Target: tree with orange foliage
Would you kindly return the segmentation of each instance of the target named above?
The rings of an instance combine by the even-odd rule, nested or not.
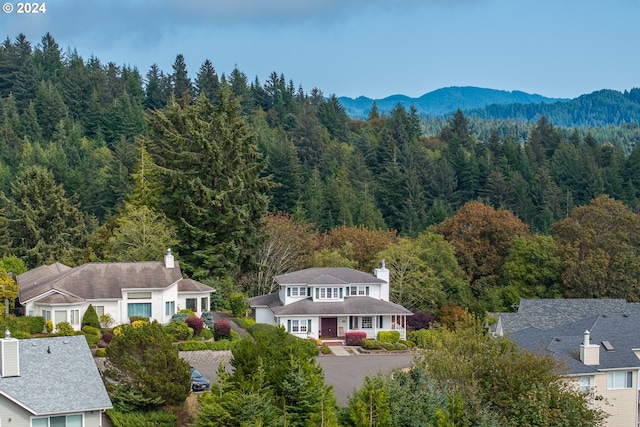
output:
[[[482,304],[487,305],[486,309],[493,309],[500,305],[499,301],[488,302],[489,299],[494,299],[496,295],[491,295],[495,289],[506,257],[509,253],[512,241],[516,236],[530,236],[529,227],[509,211],[502,209],[497,210],[480,202],[472,202],[465,205],[452,217],[447,219],[439,226],[439,230],[443,235],[454,247],[459,264],[467,275],[471,282],[472,291]]]
[[[375,258],[378,253],[397,241],[397,232],[393,230],[377,229],[373,229],[362,226],[340,226],[332,229],[322,236],[322,249],[331,252],[337,252],[350,261],[354,262],[353,267],[362,271],[372,271],[379,265],[380,259]]]

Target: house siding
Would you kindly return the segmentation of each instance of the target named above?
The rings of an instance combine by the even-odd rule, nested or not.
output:
[[[633,380],[632,387],[627,389],[622,389],[608,390],[607,377],[607,371],[595,376],[595,387],[594,392],[595,396],[601,396],[602,400],[595,400],[595,405],[610,415],[605,420],[605,426],[616,427],[637,427],[637,418],[638,370],[628,369],[633,372]]]
[[[3,396],[0,396],[0,426],[21,427],[31,427],[31,420],[34,416],[25,409],[9,400]],[[100,410],[93,411],[82,412],[84,420],[83,427],[101,427],[104,425],[103,420],[106,415]],[[77,412],[66,414],[56,414],[53,416],[70,415],[74,415],[79,413]]]

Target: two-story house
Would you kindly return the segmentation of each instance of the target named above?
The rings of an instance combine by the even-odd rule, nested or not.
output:
[[[406,339],[406,318],[412,314],[408,309],[389,301],[389,271],[385,266],[383,260],[382,267],[375,269],[374,275],[348,268],[311,268],[275,276],[275,280],[279,286],[278,292],[250,298],[248,303],[253,310],[257,322],[284,326],[289,333],[302,338],[312,337],[327,340],[342,338],[349,331],[363,331],[371,338],[375,338],[379,331],[397,330],[402,339]]]

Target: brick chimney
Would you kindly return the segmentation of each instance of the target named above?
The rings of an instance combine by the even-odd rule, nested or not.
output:
[[[3,378],[20,376],[19,365],[19,343],[17,339],[11,337],[8,329],[5,334],[5,338],[0,339],[0,376]]]
[[[599,358],[600,346],[595,344],[590,344],[590,331],[586,330],[583,337],[583,342],[580,347],[580,361],[586,365],[599,365]]]

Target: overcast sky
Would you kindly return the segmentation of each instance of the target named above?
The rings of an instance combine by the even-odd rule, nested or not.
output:
[[[64,51],[75,48],[86,61],[92,54],[105,63],[136,66],[144,76],[154,62],[168,74],[178,52],[183,54],[192,78],[205,59],[210,59],[219,74],[229,74],[236,65],[252,82],[256,75],[262,84],[273,70],[309,93],[316,86],[326,95],[380,98],[395,94],[403,94],[413,97],[447,86],[472,86],[535,93],[550,97],[572,98],[604,88],[622,90],[640,87],[640,0],[240,0],[46,0],[46,13],[37,15],[16,14],[17,2],[12,0],[13,13],[0,13],[0,35],[13,39],[21,32],[35,45],[49,31]]]

